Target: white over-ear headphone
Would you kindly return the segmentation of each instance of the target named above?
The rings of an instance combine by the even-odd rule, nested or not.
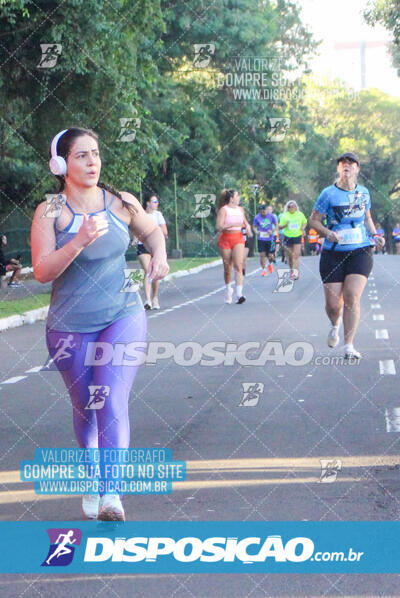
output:
[[[62,157],[57,155],[57,145],[58,141],[62,135],[68,131],[68,128],[58,133],[53,139],[51,146],[51,158],[49,162],[50,171],[55,175],[59,176],[63,176],[67,174],[67,165],[65,159]]]

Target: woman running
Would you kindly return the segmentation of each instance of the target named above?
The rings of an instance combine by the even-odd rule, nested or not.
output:
[[[246,300],[243,294],[243,262],[245,241],[241,229],[245,227],[248,237],[253,236],[250,226],[246,218],[243,207],[239,207],[240,197],[238,191],[224,189],[220,196],[217,217],[217,230],[221,233],[219,237],[218,244],[223,262],[224,270],[224,278],[226,287],[225,294],[225,302],[230,304],[232,301],[233,290],[231,287],[231,282],[232,264],[235,270],[236,291],[237,299],[236,303],[241,304]]]
[[[129,229],[148,246],[153,255],[148,273],[154,281],[163,277],[168,273],[164,236],[154,222],[145,212],[135,197],[126,192],[116,192],[99,181],[101,165],[97,135],[88,129],[70,128],[57,134],[52,141],[50,169],[60,183],[59,191],[66,200],[57,218],[45,218],[46,202],[42,202],[36,209],[32,226],[32,262],[36,279],[41,283],[53,281],[46,331],[48,349],[65,382],[72,401],[74,428],[79,448],[128,448],[130,440],[128,405],[129,396],[138,366],[114,364],[114,358],[103,365],[85,365],[95,359],[88,349],[98,342],[105,347],[146,340],[146,316],[138,293],[121,292],[125,286],[124,270],[126,266],[125,255],[130,240]],[[83,496],[82,506],[85,517],[103,520],[124,520],[125,516],[119,495],[115,491]],[[103,473],[107,464],[100,455]]]
[[[299,277],[299,271],[302,242],[302,238],[304,234],[307,222],[305,215],[300,211],[297,202],[292,200],[287,202],[284,209],[284,213],[280,216],[279,223],[279,229],[283,229],[284,237],[284,248],[285,256],[289,264],[290,270],[290,278],[296,281]]]
[[[145,273],[143,284],[145,296],[145,302],[144,307],[146,310],[155,309],[155,310],[160,309],[158,294],[160,280],[154,280],[150,282],[148,274],[151,260],[151,255],[143,243],[138,239],[137,248],[137,255],[140,263]],[[162,214],[158,209],[159,205],[159,201],[156,195],[152,195],[143,201],[143,206],[146,212],[160,228],[166,240],[168,237],[168,232],[165,219]]]
[[[371,199],[368,189],[358,184],[357,180],[360,169],[358,157],[350,151],[341,155],[337,160],[337,170],[339,177],[336,183],[324,189],[317,200],[309,221],[310,226],[316,229],[325,239],[320,260],[320,273],[324,287],[327,314],[331,322],[331,329],[328,336],[328,346],[335,347],[339,341],[339,326],[343,315],[345,354],[346,359],[360,359],[361,355],[354,347],[353,342],[360,316],[360,300],[373,264],[371,245],[369,233],[373,236],[376,244],[382,247],[385,242],[383,238],[377,235],[370,211],[371,207]],[[326,215],[327,226],[321,224]]]

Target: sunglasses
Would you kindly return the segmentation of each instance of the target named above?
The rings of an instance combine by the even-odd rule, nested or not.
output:
[[[159,203],[159,201],[157,200],[151,200],[151,203]]]

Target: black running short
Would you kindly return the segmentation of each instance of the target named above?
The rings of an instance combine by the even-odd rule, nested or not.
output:
[[[275,252],[275,242],[274,240],[270,241],[260,240],[259,238],[258,243],[258,249],[259,253],[272,254]]]
[[[301,235],[296,237],[291,237],[285,236],[284,239],[284,245],[289,246],[297,244],[301,244],[302,240],[302,236]]]
[[[350,274],[359,274],[368,278],[373,266],[372,248],[370,246],[350,251],[322,251],[319,266],[321,278],[323,283],[338,282],[344,282],[345,277]]]
[[[137,256],[138,256],[145,254],[149,254],[150,256],[150,253],[143,244],[138,244],[137,247]]]

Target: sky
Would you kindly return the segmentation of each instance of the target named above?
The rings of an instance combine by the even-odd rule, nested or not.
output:
[[[390,33],[386,29],[379,25],[372,27],[366,24],[362,14],[368,4],[368,0],[299,0],[299,4],[302,10],[302,18],[317,40],[323,40],[317,51],[319,55],[311,61],[311,68],[316,76],[327,74],[332,78],[339,77],[357,90],[361,89],[361,52],[359,47],[349,48],[339,47],[348,44],[358,45],[363,41],[367,42],[365,52],[366,62],[365,79],[366,87],[375,87],[389,94],[400,97],[400,78],[391,64],[391,57],[385,45],[380,45],[376,47],[368,47],[368,43],[390,42]]]

